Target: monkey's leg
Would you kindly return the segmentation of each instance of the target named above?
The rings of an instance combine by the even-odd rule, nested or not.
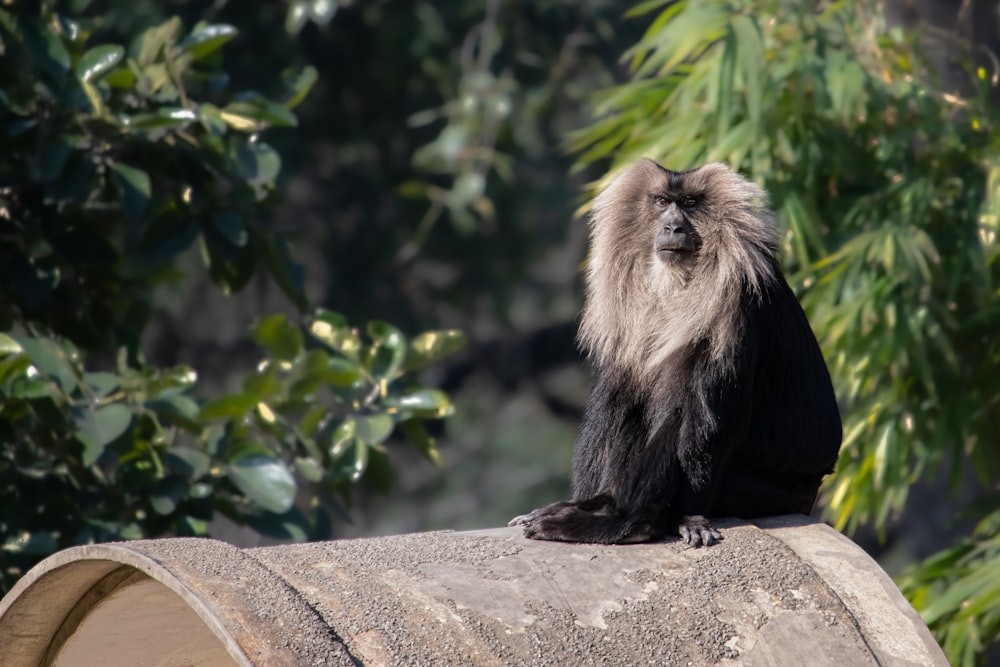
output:
[[[614,500],[609,494],[599,494],[582,501],[560,501],[541,508],[537,508],[529,513],[516,516],[509,521],[507,525],[512,527],[518,525],[526,525],[543,514],[552,514],[557,512],[561,509],[573,506],[580,507],[585,511],[597,513],[614,508]]]
[[[627,513],[618,507],[611,495],[602,494],[580,501],[562,501],[534,510],[528,514],[515,517],[508,525],[522,525],[525,536],[532,539],[590,543],[619,544],[649,541],[660,536],[656,511],[636,513]]]

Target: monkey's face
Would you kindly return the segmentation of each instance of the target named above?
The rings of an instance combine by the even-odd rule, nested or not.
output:
[[[622,171],[594,201],[591,218],[591,254],[588,266],[588,286],[593,295],[607,287],[613,295],[629,294],[633,300],[641,289],[660,294],[685,286],[696,271],[706,275],[734,274],[763,275],[771,271],[769,258],[776,246],[776,230],[772,214],[766,209],[766,196],[758,186],[721,163],[713,163],[685,171],[673,171],[647,159],[642,159]]]
[[[661,261],[669,264],[686,262],[691,260],[701,245],[701,239],[692,221],[700,202],[700,197],[694,194],[679,192],[670,190],[654,194],[650,198],[650,203],[657,230],[653,248],[657,258]]]

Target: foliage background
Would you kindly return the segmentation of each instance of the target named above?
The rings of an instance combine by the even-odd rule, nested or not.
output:
[[[987,662],[1000,625],[1000,539],[997,230],[1000,213],[1000,164],[995,133],[1000,22],[997,2],[824,2],[809,6],[784,0],[635,3],[630,10],[611,0],[560,1],[297,0],[73,2],[0,4],[10,15],[41,16],[30,70],[0,63],[6,165],[0,171],[8,216],[0,220],[0,250],[7,275],[0,296],[7,383],[0,397],[0,484],[19,501],[0,514],[8,579],[52,549],[88,539],[205,531],[241,542],[499,525],[511,515],[566,494],[569,454],[588,384],[573,342],[586,228],[575,214],[613,168],[644,154],[677,168],[723,159],[765,185],[787,234],[781,257],[822,344],[844,409],[845,443],[838,470],[825,487],[821,514],[876,555],[931,625],[955,665]],[[170,74],[156,90],[110,85],[111,68],[87,75],[89,48],[116,44],[141,66]],[[113,259],[96,268],[51,239],[66,215]],[[159,113],[171,106],[198,111],[200,121],[124,130],[113,114]],[[90,189],[52,193],[75,172],[57,161],[67,143],[69,160],[96,155]],[[143,34],[177,15],[177,50],[161,49],[141,62]],[[124,430],[88,440],[87,427],[108,404],[128,406]],[[65,120],[21,129],[43,91],[24,82],[29,70],[57,93],[42,106]],[[25,524],[22,512],[55,487],[68,505]],[[64,35],[69,70],[52,70],[44,28]],[[86,27],[86,44],[73,42],[47,12],[54,10]],[[192,39],[200,22],[234,27],[224,40]],[[347,322],[377,321],[357,352]],[[164,245],[153,229],[188,230],[189,242]],[[177,57],[212,44],[178,80]],[[174,141],[183,130],[195,140],[186,159]],[[187,202],[184,178],[202,192],[220,194]],[[418,403],[403,419],[397,409],[405,396]],[[54,282],[50,257],[66,262]],[[28,181],[36,199],[15,199]],[[45,349],[58,359],[41,369]],[[28,377],[29,359],[44,377]]]

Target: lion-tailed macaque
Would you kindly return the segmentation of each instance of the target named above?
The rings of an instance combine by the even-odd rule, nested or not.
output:
[[[645,159],[624,170],[594,202],[590,223],[590,258],[586,273],[586,300],[578,337],[593,367],[593,387],[573,456],[573,500],[548,505],[511,520],[529,538],[592,543],[627,543],[659,539],[673,533],[692,545],[710,545],[721,538],[709,517],[754,517],[811,511],[822,477],[834,469],[843,432],[834,390],[817,341],[776,260],[777,228],[762,188],[719,163],[680,173]]]

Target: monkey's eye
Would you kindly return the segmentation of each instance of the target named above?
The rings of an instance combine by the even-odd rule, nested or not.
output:
[[[671,204],[670,199],[663,195],[655,195],[653,198],[654,205],[660,208],[666,208]]]
[[[691,195],[685,195],[680,201],[681,206],[684,208],[692,208],[697,205],[698,201],[698,197]]]

